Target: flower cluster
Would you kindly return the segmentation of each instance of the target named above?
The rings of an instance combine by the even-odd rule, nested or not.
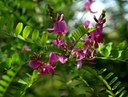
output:
[[[49,61],[46,63],[41,60],[43,59],[42,55],[38,55],[35,53],[30,57],[29,66],[34,69],[36,69],[40,72],[38,73],[42,75],[48,74],[52,74],[53,76],[56,67],[55,64],[55,63],[59,61],[60,62],[63,64],[67,61],[67,59],[62,53],[60,56],[56,56],[58,55],[54,52],[50,52],[49,57]]]
[[[50,51],[49,57],[49,61],[47,63],[43,62],[42,61],[42,56],[35,53],[34,54],[31,58],[30,63],[29,61],[29,66],[34,69],[36,69],[40,72],[38,73],[42,75],[48,74],[52,74],[53,75],[55,71],[56,66],[55,65],[56,62],[59,62],[63,64],[69,61],[69,57],[74,58],[76,58],[75,59],[77,63],[76,65],[77,69],[80,69],[82,66],[84,61],[85,62],[93,64],[95,63],[93,61],[96,55],[96,51],[95,49],[99,47],[99,43],[102,43],[104,40],[102,36],[103,24],[104,24],[106,20],[105,19],[105,12],[103,11],[98,20],[94,15],[94,20],[96,21],[95,30],[86,34],[87,38],[87,39],[82,40],[81,43],[82,41],[84,45],[81,47],[74,48],[76,44],[74,41],[70,41],[70,43],[65,40],[62,38],[64,34],[66,34],[68,31],[67,25],[64,19],[64,15],[62,14],[58,14],[56,18],[55,18],[52,13],[50,16],[54,23],[54,27],[53,28],[49,28],[48,31],[51,33],[57,34],[57,38],[51,42],[51,43],[59,48],[63,48],[63,53],[51,52]],[[88,26],[89,28],[90,21],[87,21],[84,23],[84,27],[87,29],[89,29]],[[91,0],[90,0],[90,2],[94,2]],[[74,46],[73,47],[73,48],[70,47]]]
[[[73,54],[74,52],[76,57],[77,63],[77,67],[79,70],[82,66],[82,63],[85,61],[89,63],[92,63],[93,65],[93,60],[95,57],[96,53],[95,49],[98,48],[100,42],[101,43],[104,41],[102,35],[103,25],[105,22],[106,21],[105,16],[105,12],[103,12],[99,18],[98,20],[94,15],[94,19],[96,22],[97,23],[95,27],[95,30],[91,31],[93,32],[87,33],[88,38],[85,40],[83,40],[84,44],[84,47],[80,48],[76,48],[72,50]],[[84,25],[87,29],[90,23],[90,21],[86,21],[84,24]]]

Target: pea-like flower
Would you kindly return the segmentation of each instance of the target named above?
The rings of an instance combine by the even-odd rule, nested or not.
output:
[[[68,58],[63,54],[62,53],[59,57],[59,61],[63,64],[67,61],[68,61]]]
[[[29,62],[29,66],[34,69],[36,69],[40,67],[41,64],[42,63],[36,60],[30,60]]]
[[[46,63],[42,66],[42,68],[39,72],[40,75],[50,74],[53,75],[55,71],[55,65],[54,64]]]
[[[57,39],[52,41],[53,44],[58,46],[59,47],[65,44],[66,42],[66,40],[61,39]]]
[[[30,57],[31,60],[29,62],[29,66],[34,69],[38,69],[41,65],[42,64],[41,61],[43,57],[41,56],[43,55],[38,55],[35,53],[34,52],[33,56]]]
[[[87,0],[89,1],[84,3],[84,7],[86,10],[87,11],[92,12],[90,13],[95,13],[97,12],[93,12],[91,9],[91,6],[94,1],[95,3],[95,0]]]
[[[49,63],[54,63],[58,61],[58,57],[55,52],[50,52],[49,59]]]
[[[64,19],[64,15],[62,14],[58,14],[57,18],[54,22],[54,27],[53,28],[49,28],[48,31],[50,32],[54,32],[56,34],[60,35],[60,36],[67,33],[68,29],[67,25]]]

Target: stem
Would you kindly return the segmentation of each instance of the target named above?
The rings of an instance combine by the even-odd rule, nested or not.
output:
[[[95,90],[88,84],[86,80],[85,81],[81,75],[80,78],[83,82],[84,82],[86,86],[90,88],[93,93],[95,94]],[[99,95],[95,95],[98,97],[99,97]]]

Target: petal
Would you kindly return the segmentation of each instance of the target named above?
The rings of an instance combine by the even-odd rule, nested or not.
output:
[[[80,48],[75,48],[71,51],[73,52],[77,52],[81,50]]]
[[[64,19],[64,15],[62,14],[58,14],[57,19],[57,21],[63,21]]]
[[[94,46],[96,48],[98,48],[98,43],[99,42],[95,41]]]
[[[55,21],[54,27],[54,31],[56,34],[60,34],[61,35],[67,33],[68,29],[66,24],[65,21],[57,21],[56,23]]]
[[[49,62],[52,63],[57,62],[58,61],[58,57],[55,52],[51,52],[49,56]]]
[[[90,23],[90,20],[89,22],[88,20],[84,22],[84,25],[87,29]]]
[[[82,60],[79,60],[77,63],[77,69],[81,69],[82,67]]]
[[[48,28],[48,30],[47,28],[48,32],[54,32],[54,28]]]
[[[86,9],[89,9],[91,5],[91,3],[90,2],[86,2],[84,5],[85,10]]]
[[[77,59],[80,60],[84,58],[85,58],[85,54],[83,50],[80,50],[77,56]]]
[[[63,54],[61,54],[59,58],[59,61],[63,64],[68,60],[66,56]]]
[[[53,75],[55,71],[55,66],[52,64],[46,63],[48,64],[44,64],[43,68],[39,71],[39,74],[43,75],[48,74],[52,74]]]
[[[34,69],[38,68],[41,64],[41,63],[36,60],[30,60],[29,62],[29,66]]]
[[[57,40],[53,40],[52,43],[55,45],[61,46],[65,44],[66,42],[66,40],[62,40],[56,39]]]

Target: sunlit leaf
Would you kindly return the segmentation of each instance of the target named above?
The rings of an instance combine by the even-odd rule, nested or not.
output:
[[[16,29],[16,35],[19,35],[21,32],[23,28],[23,22],[22,24],[21,22],[17,24]]]
[[[26,26],[23,30],[23,34],[22,34],[25,39],[28,37],[31,31],[31,27],[30,26]]]

